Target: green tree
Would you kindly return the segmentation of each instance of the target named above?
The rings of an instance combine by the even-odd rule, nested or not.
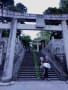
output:
[[[45,41],[47,44],[50,39],[50,32],[48,31],[41,31],[37,34],[37,38],[33,39],[36,40],[45,40]]]
[[[26,13],[27,11],[27,9],[25,5],[21,3],[17,3],[16,6],[22,13]]]
[[[16,6],[12,6],[8,8],[10,10],[16,12],[14,11],[18,12],[25,13],[27,12],[27,8],[24,4],[20,3],[17,3]],[[23,22],[22,21],[22,23],[23,23]]]
[[[68,8],[68,0],[61,0],[61,8]]]
[[[5,7],[9,7],[14,6],[14,0],[0,0],[0,8],[3,9]]]
[[[68,0],[64,1],[61,8],[63,13],[68,14]]]
[[[50,7],[42,13],[45,14],[68,14],[68,0],[64,0],[62,3],[61,7],[58,8],[54,7],[55,8]]]
[[[3,8],[6,7],[6,8],[10,7],[14,5],[14,0],[0,0],[0,6],[2,13],[2,19],[1,17],[3,23]]]
[[[29,42],[31,41],[31,37],[27,35],[28,36],[20,36],[20,39],[25,47],[28,48],[29,48],[29,44],[30,46]]]
[[[53,7],[55,8],[49,7],[48,9],[43,12],[43,14],[63,14],[64,13],[64,9],[60,8]]]
[[[57,12],[57,8],[54,8],[50,7],[42,13],[47,14],[56,14]]]
[[[52,32],[50,38],[51,40],[52,36],[56,39],[59,39],[63,38],[62,32],[60,31],[54,31],[56,32]]]
[[[64,0],[62,4],[62,7],[56,8],[57,7],[54,8],[50,7],[42,13],[45,14],[68,14],[68,0]],[[59,32],[55,31],[57,32],[52,32],[50,38],[53,36],[55,36],[53,37],[57,39],[62,38],[62,32]],[[59,21],[55,21],[57,20],[53,21],[46,21],[46,24],[54,25],[52,24],[57,25],[61,22]]]
[[[3,29],[2,36],[3,37],[7,37],[8,38],[9,37],[9,33],[11,32],[4,30]]]

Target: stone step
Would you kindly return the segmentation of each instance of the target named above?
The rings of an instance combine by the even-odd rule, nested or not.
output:
[[[35,70],[22,70],[22,69],[18,72],[35,72]]]
[[[57,75],[54,73],[48,73],[48,75]]]
[[[28,53],[26,53],[22,64],[21,65],[20,69],[18,73],[17,80],[40,80],[42,79],[37,79],[36,75],[35,71],[36,73],[35,68],[33,63],[32,54]],[[58,79],[56,74],[53,69],[49,69],[48,72],[48,79],[53,80],[57,80]],[[40,71],[40,77],[42,77],[41,70]],[[39,61],[39,65],[40,67],[40,63]]]
[[[35,80],[40,80],[42,79],[34,78],[17,78],[18,81],[24,81],[22,80],[27,81],[35,81],[33,80],[37,81]]]
[[[21,74],[17,74],[20,76],[35,76],[37,74],[33,73],[31,74],[29,73],[27,74],[23,73]]]
[[[36,78],[36,76],[19,76],[16,78]]]
[[[17,73],[35,73],[37,71],[20,71]]]
[[[47,76],[50,77],[56,78],[54,77],[59,78],[57,76]]]
[[[48,76],[56,76],[58,75],[52,74],[48,74]]]
[[[47,73],[50,74],[56,75],[56,73],[52,72],[53,73],[49,72]]]

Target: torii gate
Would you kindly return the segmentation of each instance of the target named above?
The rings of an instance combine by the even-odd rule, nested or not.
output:
[[[2,81],[8,81],[12,79],[13,65],[14,61],[14,57],[15,43],[17,29],[22,30],[42,30],[57,31],[62,31],[63,33],[64,44],[65,48],[66,59],[67,67],[67,71],[68,69],[68,27],[66,22],[68,19],[68,15],[49,15],[35,14],[26,14],[28,13],[24,14],[16,12],[13,12],[8,10],[4,10],[3,13],[3,17],[6,18],[10,18],[11,20],[10,22],[6,22],[4,23],[0,22],[0,29],[9,29],[10,31],[10,33],[8,43],[6,55],[5,65],[4,66],[4,70],[2,78]],[[61,21],[59,25],[46,25],[45,22],[47,20],[51,20],[55,21],[53,20]],[[31,24],[26,24],[24,23],[22,24],[18,21],[22,20],[24,22],[33,22],[37,23],[33,25]],[[1,9],[0,11],[0,17],[2,16]]]
[[[39,45],[41,45],[41,42],[39,40],[35,40],[31,42],[29,43],[33,45],[34,45],[38,46],[37,47],[36,51],[39,52]]]

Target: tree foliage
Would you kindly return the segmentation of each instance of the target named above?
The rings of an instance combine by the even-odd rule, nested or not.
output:
[[[56,39],[59,39],[63,38],[62,32],[60,31],[54,31],[56,32],[52,32],[50,38],[51,40],[52,36]]]
[[[57,9],[56,7],[52,8],[53,7],[49,7],[48,9],[44,11],[44,14],[63,14],[64,13],[62,9],[60,8]]]
[[[28,12],[27,11],[26,5],[25,7],[22,3],[17,3],[16,6],[12,6],[8,8],[9,10],[19,12],[24,13]]]
[[[37,38],[33,39],[36,40],[45,40],[45,41],[47,44],[50,39],[50,32],[48,31],[41,31],[37,34]]]
[[[22,13],[26,13],[27,11],[26,5],[25,7],[24,4],[20,3],[17,3],[16,6]]]
[[[17,37],[20,37],[21,33],[21,30],[17,30]]]
[[[3,30],[2,35],[2,37],[9,37],[9,33],[11,32]]]
[[[68,0],[65,1],[63,1],[63,3],[62,7],[58,8],[54,7],[55,8],[50,7],[42,13],[47,14],[68,14]],[[62,32],[53,32],[51,35],[51,37],[54,36],[54,38],[58,39],[62,38]],[[46,23],[51,25],[54,24],[56,25],[60,23],[60,21],[47,21]]]
[[[11,6],[14,5],[14,0],[0,0],[0,3],[5,7]]]
[[[25,47],[28,48],[29,46],[29,42],[31,41],[31,37],[27,35],[28,36],[20,36],[20,39]]]
[[[68,8],[68,0],[62,0],[61,4],[61,8]]]
[[[56,9],[58,8],[52,8],[50,7],[42,13],[47,14],[68,14],[68,8],[60,8]]]
[[[50,7],[42,13],[47,14],[68,14],[68,0],[67,0],[63,2],[62,9],[60,6],[59,8],[53,7],[55,8]]]
[[[14,0],[0,0],[0,7],[2,8],[2,12],[4,7],[5,7],[10,10],[13,11],[15,11],[25,13],[27,12],[27,9],[25,5],[21,3],[17,3],[15,7],[14,2]]]

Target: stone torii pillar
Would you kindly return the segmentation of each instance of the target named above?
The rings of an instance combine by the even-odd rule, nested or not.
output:
[[[39,52],[39,42],[37,40],[37,52]]]
[[[64,46],[66,58],[67,70],[68,72],[68,29],[66,21],[64,21],[66,20],[62,21],[62,26],[63,34]]]
[[[2,36],[2,30],[0,30],[0,40]]]
[[[2,41],[2,29],[0,29],[0,41]]]
[[[10,33],[8,41],[7,49],[5,62],[3,74],[2,79],[2,81],[6,81],[6,82],[11,80],[12,79],[13,67],[14,60],[15,46],[16,35],[17,29],[17,20],[16,19],[12,19],[11,26]]]

